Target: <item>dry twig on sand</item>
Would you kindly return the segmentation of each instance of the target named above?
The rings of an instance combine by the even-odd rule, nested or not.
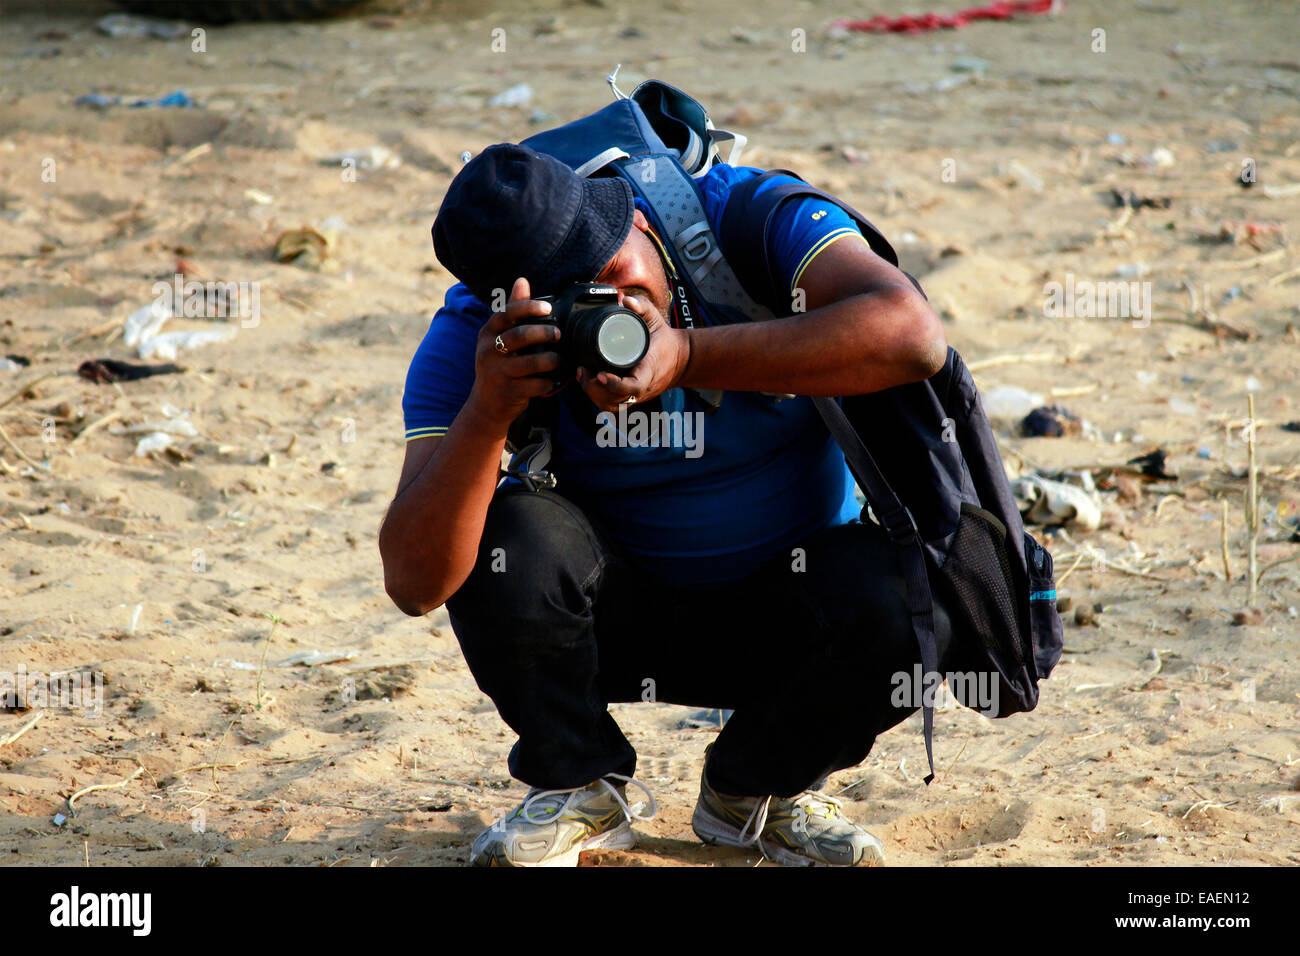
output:
[[[143,766],[140,766],[127,777],[120,782],[109,784],[98,784],[83,788],[72,795],[68,799],[68,817],[75,816],[75,801],[79,798],[92,792],[124,788],[131,782],[145,772]]]
[[[13,743],[29,730],[33,728],[40,720],[44,715],[46,711],[39,711],[33,716],[21,727],[13,733],[4,737],[0,737],[0,748]]]
[[[1248,398],[1248,414],[1247,435],[1248,459],[1247,520],[1249,533],[1248,554],[1248,606],[1254,607],[1256,603],[1257,581],[1257,548],[1259,532],[1258,485],[1257,481],[1256,430],[1254,397],[1252,393]]]

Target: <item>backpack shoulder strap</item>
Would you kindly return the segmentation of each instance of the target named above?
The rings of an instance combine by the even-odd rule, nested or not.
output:
[[[938,654],[936,641],[933,599],[921,538],[914,517],[895,492],[839,404],[832,398],[814,397],[812,401],[834,439],[842,450],[849,468],[887,534],[897,548],[905,582],[907,602],[920,652],[923,674],[938,673]],[[933,743],[933,701],[923,697],[923,730],[929,770],[924,783],[929,784],[934,778]]]

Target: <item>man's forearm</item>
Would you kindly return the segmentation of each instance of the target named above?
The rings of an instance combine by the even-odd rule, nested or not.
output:
[[[910,290],[890,288],[841,300],[803,314],[762,322],[750,322],[690,330],[690,361],[676,385],[705,389],[778,392],[815,396],[863,394],[929,377],[940,369],[946,357],[946,344],[941,326],[923,299]]]
[[[496,487],[505,439],[499,428],[481,419],[469,403],[461,411],[422,470],[396,496],[379,534],[388,593],[406,614],[423,614],[445,602],[464,582],[474,567],[486,513]]]

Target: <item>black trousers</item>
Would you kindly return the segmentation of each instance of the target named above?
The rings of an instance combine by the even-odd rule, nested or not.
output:
[[[607,773],[633,774],[637,755],[607,710],[607,703],[647,700],[735,710],[711,750],[707,768],[711,785],[726,794],[788,797],[820,784],[826,774],[862,763],[878,735],[917,709],[891,705],[896,673],[911,675],[920,658],[893,545],[873,523],[824,528],[742,581],[709,590],[675,588],[630,564],[574,503],[556,493],[502,489],[489,508],[475,570],[446,606],[471,673],[519,738],[508,759],[511,774],[530,786],[551,789],[585,786]],[[936,632],[943,671],[951,642],[948,615],[936,602]]]

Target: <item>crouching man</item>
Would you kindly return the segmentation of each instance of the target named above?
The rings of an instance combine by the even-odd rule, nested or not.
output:
[[[845,461],[807,396],[857,395],[927,378],[943,367],[947,345],[939,322],[907,276],[872,252],[852,218],[831,201],[793,196],[778,207],[768,231],[767,259],[806,311],[769,322],[729,322],[717,315],[685,315],[673,281],[681,270],[628,183],[616,176],[582,179],[556,158],[506,143],[480,153],[454,178],[434,224],[435,250],[457,279],[412,361],[405,391],[406,455],[398,489],[380,533],[387,592],[406,614],[422,615],[445,603],[469,669],[518,738],[509,757],[509,772],[532,789],[524,803],[474,841],[470,862],[483,865],[573,865],[582,849],[633,845],[629,796],[637,757],[606,705],[645,699],[734,710],[707,755],[692,827],[708,844],[755,845],[768,858],[792,865],[882,863],[881,841],[843,816],[838,800],[819,792],[829,774],[863,762],[878,735],[913,711],[891,706],[892,675],[911,672],[919,657],[894,548],[876,524],[862,522]],[[642,319],[649,341],[637,344],[634,323],[584,335],[553,321],[551,297],[580,282],[612,287],[621,306]],[[502,479],[500,464],[508,430],[533,400],[547,395],[550,461],[533,460],[557,481]],[[718,163],[701,181],[711,224],[716,228],[730,189],[761,171]],[[597,370],[574,360],[606,347],[645,355],[628,370]],[[948,644],[947,614],[935,607],[941,664]]]

